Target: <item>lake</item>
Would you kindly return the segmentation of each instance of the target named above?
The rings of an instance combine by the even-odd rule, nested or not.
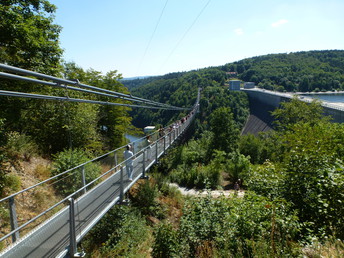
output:
[[[344,103],[344,93],[317,93],[313,94],[300,94],[300,96],[310,97],[312,98],[316,98],[322,101],[338,103]]]

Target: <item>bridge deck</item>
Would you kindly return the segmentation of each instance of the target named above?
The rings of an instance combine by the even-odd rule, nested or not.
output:
[[[70,230],[69,207],[65,207],[51,218],[34,230],[1,253],[0,256],[17,258],[18,257],[62,257],[68,254],[69,244]],[[76,238],[78,243],[82,238],[100,219],[108,210],[120,200],[121,185],[120,187],[121,176],[119,165],[115,173],[76,200],[75,201],[75,216]],[[124,193],[128,191],[133,184],[142,176],[144,170],[143,165],[146,171],[156,162],[155,157],[159,158],[164,152],[164,145],[167,150],[173,143],[183,132],[191,122],[191,118],[180,127],[179,134],[172,132],[165,137],[165,144],[162,138],[138,154],[134,160],[133,181],[129,181],[124,166],[123,173]],[[145,160],[142,159],[145,155]]]

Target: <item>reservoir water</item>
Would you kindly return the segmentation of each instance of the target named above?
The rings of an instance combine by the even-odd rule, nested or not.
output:
[[[314,98],[318,99],[322,101],[337,103],[344,103],[344,93],[320,93],[318,94],[299,94],[302,96]]]

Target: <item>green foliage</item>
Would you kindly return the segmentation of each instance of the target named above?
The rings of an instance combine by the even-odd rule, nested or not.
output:
[[[56,68],[59,64],[60,58],[62,54],[62,50],[59,45],[58,38],[61,28],[60,26],[53,24],[53,20],[56,7],[45,0],[31,0],[27,1],[17,0],[12,1],[1,1],[0,10],[1,21],[0,22],[0,62],[5,63],[23,68],[39,70],[41,72]]]
[[[68,149],[54,155],[54,160],[53,165],[52,176],[54,176],[83,163],[87,162],[90,158],[85,152],[80,149],[76,149],[72,150]],[[58,178],[54,185],[57,192],[63,196],[66,196],[71,194],[77,190],[82,187],[82,173],[81,168],[67,173],[61,177],[65,179]],[[85,172],[86,184],[93,180],[99,176],[101,172],[100,166],[95,163],[90,163],[85,166]]]
[[[263,256],[273,256],[278,257],[291,255],[299,251],[289,244],[291,244],[290,240],[294,238],[299,232],[299,225],[297,216],[291,211],[287,202],[283,201],[276,201],[272,202],[263,197],[252,194],[248,194],[244,199],[213,199],[210,197],[189,201],[185,206],[181,220],[179,235],[183,247],[182,256],[189,257],[193,257],[201,250],[204,243],[208,243],[213,248],[212,253],[217,253],[218,257],[238,256],[251,257],[263,252]]]
[[[148,180],[147,180],[142,183],[139,186],[136,193],[131,196],[131,199],[133,206],[138,207],[144,215],[153,215],[163,217],[164,215],[157,201],[158,195],[158,190],[157,185],[152,182]]]
[[[344,175],[343,170],[344,136],[343,124],[329,123],[327,118],[321,118],[321,110],[316,102],[307,106],[296,99],[283,105],[281,109],[274,111],[280,122],[279,131],[266,138],[277,143],[275,147],[268,147],[275,152],[275,164],[267,162],[263,165],[252,168],[246,176],[245,181],[249,189],[273,199],[282,197],[292,204],[292,208],[298,211],[300,220],[303,224],[303,235],[315,235],[321,238],[329,234],[343,239],[343,207],[344,197],[343,193]]]
[[[232,182],[236,182],[238,179],[242,178],[243,175],[247,173],[249,169],[250,163],[249,159],[242,154],[241,154],[237,151],[233,151],[235,152],[230,153],[227,162],[226,166],[226,170],[228,173],[230,177]]]
[[[179,166],[174,170],[170,173],[169,177],[172,182],[176,182],[180,185],[185,186],[191,188],[195,187],[199,189],[209,188],[216,189],[220,182],[221,176],[220,172],[222,171],[220,167],[218,167],[213,163],[211,163],[207,166],[194,164],[190,166],[182,165]]]
[[[200,121],[202,125],[202,130],[209,130],[209,118],[217,108],[224,107],[230,108],[231,113],[233,113],[233,118],[238,127],[241,128],[245,123],[249,114],[249,104],[247,94],[243,92],[236,91],[236,92],[228,90],[228,87],[208,87],[203,88],[200,104]],[[200,128],[199,131],[203,132]]]
[[[260,161],[262,154],[262,148],[263,148],[261,140],[257,137],[251,134],[247,134],[249,135],[242,135],[239,140],[239,149],[240,153],[246,156],[249,156],[251,164],[256,164]]]
[[[124,144],[124,135],[131,127],[131,118],[128,113],[130,109],[124,106],[113,106],[103,105],[96,109],[95,105],[91,105],[92,109],[90,110],[85,110],[88,115],[95,111],[95,116],[93,121],[89,121],[89,124],[96,128],[105,128],[107,129],[100,132],[104,142],[112,149],[120,146]],[[130,92],[117,80],[122,79],[121,74],[117,74],[117,70],[110,71],[103,75],[98,71],[91,69],[85,71],[74,63],[64,63],[65,72],[64,76],[68,79],[77,79],[83,83],[109,90],[127,94]],[[95,98],[98,100],[110,102],[114,100],[107,97],[98,97]],[[119,99],[115,102],[122,103],[130,103]],[[82,119],[86,114],[79,114]]]
[[[89,253],[100,247],[100,255],[103,257],[136,257],[140,256],[142,252],[147,253],[149,246],[145,243],[150,239],[148,227],[146,226],[144,221],[138,212],[126,206],[116,206],[108,212],[92,230],[87,237],[83,244]]]
[[[217,187],[221,180],[221,172],[223,169],[223,165],[219,166],[219,158],[209,163],[209,158],[207,157],[210,146],[210,141],[212,137],[212,133],[207,131],[202,136],[202,138],[195,140],[191,140],[185,145],[180,146],[171,151],[166,158],[163,158],[159,166],[159,171],[168,175],[170,180],[184,186],[190,187],[205,188],[203,187],[217,188]]]
[[[138,216],[128,216],[124,221],[121,226],[112,233],[109,238],[105,243],[104,247],[100,249],[102,256],[109,257],[136,257],[140,256],[141,251],[143,243],[148,241],[148,228],[145,224],[143,219],[137,215]],[[149,252],[148,251],[148,247],[146,247],[145,253]]]
[[[283,188],[283,184],[285,176],[285,172],[281,169],[280,169],[274,164],[268,161],[267,161],[262,165],[252,166],[248,173],[245,174],[244,181],[250,190],[256,193],[261,195],[266,196],[273,200],[282,196]]]
[[[5,180],[6,175],[8,172],[8,171],[5,164],[6,163],[8,159],[5,153],[4,145],[6,144],[7,140],[6,135],[4,131],[4,123],[3,119],[0,119],[0,196],[1,198],[4,194]]]
[[[223,70],[228,71],[235,71],[239,73],[239,79],[246,81],[253,81],[260,87],[271,90],[285,90],[289,92],[298,91],[318,91],[322,90],[326,91],[343,87],[344,78],[343,74],[344,66],[343,60],[344,54],[344,50],[326,50],[322,51],[316,51],[300,52],[285,54],[273,54],[245,59],[234,63],[223,66]]]
[[[4,148],[6,149],[7,157],[13,160],[22,159],[26,159],[24,160],[29,161],[32,156],[37,155],[38,149],[38,147],[34,141],[28,136],[24,134],[20,134],[17,132],[9,132],[7,136],[7,143]]]
[[[217,109],[211,114],[210,119],[210,129],[213,134],[212,143],[211,142],[212,149],[221,150],[229,153],[236,150],[239,137],[239,130],[236,124],[233,119],[233,115],[231,112],[230,108],[221,107]]]
[[[98,140],[97,129],[97,115],[98,107],[90,104],[76,103],[60,103],[44,101],[42,102],[35,102],[35,108],[29,113],[23,112],[23,121],[25,121],[25,125],[24,127],[27,132],[35,137],[35,139],[43,150],[49,153],[55,153],[72,146],[76,148],[86,148],[91,146]]]
[[[323,120],[325,121],[326,119],[323,115],[323,109],[320,102],[316,100],[313,101],[309,104],[300,100],[295,97],[291,101],[287,102],[282,102],[281,107],[272,112],[272,114],[276,120],[276,125],[279,130],[286,129],[294,124],[298,122],[309,123],[313,125]]]
[[[303,221],[312,223],[312,229],[319,234],[323,233],[328,234],[334,234],[343,239],[343,226],[344,224],[342,220],[344,212],[343,206],[344,198],[343,192],[344,182],[343,162],[342,157],[343,149],[342,142],[344,135],[343,125],[329,123],[325,122],[311,126],[308,124],[295,124],[292,131],[285,135],[286,154],[284,164],[286,171],[286,178],[284,184],[284,195],[286,199],[292,201],[295,208],[299,210],[300,217]],[[337,142],[340,143],[337,147]]]
[[[162,223],[155,227],[154,236],[155,240],[153,244],[152,257],[160,258],[167,257],[180,257],[180,254],[181,244],[179,241],[178,231],[174,230],[171,224],[167,223]]]

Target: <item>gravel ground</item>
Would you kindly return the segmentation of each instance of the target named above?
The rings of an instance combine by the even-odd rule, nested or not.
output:
[[[180,187],[180,186],[174,183],[170,183],[170,186],[173,186],[177,188],[183,195],[200,196],[207,196],[209,191],[203,190],[188,189],[184,187]],[[234,190],[214,190],[210,191],[211,196],[215,198],[223,196],[228,197],[234,196],[234,195],[236,191]],[[238,190],[237,193],[239,197],[243,197],[244,195],[244,191],[242,190]]]

